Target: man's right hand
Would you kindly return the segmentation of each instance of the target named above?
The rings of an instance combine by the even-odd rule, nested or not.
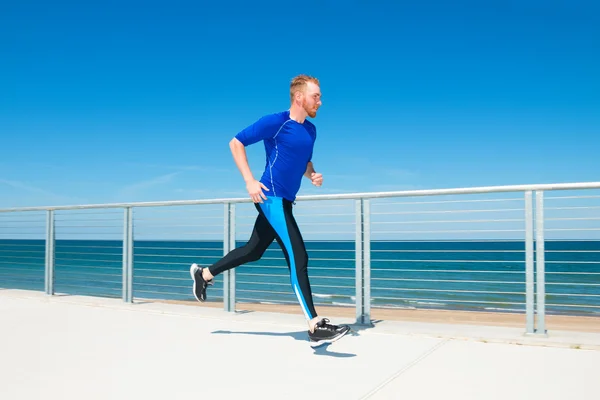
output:
[[[260,181],[256,180],[252,180],[247,183],[246,187],[249,194],[254,203],[262,203],[264,198],[265,201],[267,198],[261,189],[269,191],[267,187],[263,185]]]

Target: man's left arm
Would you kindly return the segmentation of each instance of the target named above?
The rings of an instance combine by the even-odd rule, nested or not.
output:
[[[310,179],[312,174],[316,172],[314,169],[314,167],[312,161],[307,162],[307,166],[304,176]]]
[[[323,181],[323,179],[322,174],[316,172],[313,165],[312,161],[307,162],[307,167],[305,172],[304,175],[306,177],[312,181],[313,185],[317,186],[321,186]]]

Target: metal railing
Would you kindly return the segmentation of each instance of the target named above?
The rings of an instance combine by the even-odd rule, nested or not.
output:
[[[474,311],[524,313],[526,334],[546,333],[546,313],[600,316],[600,182],[547,185],[527,185],[309,196],[298,197],[294,212],[306,242],[311,285],[316,306],[354,307],[358,323],[369,324],[373,309],[444,309]],[[210,265],[249,238],[257,212],[249,199],[214,199],[207,200],[16,208],[0,210],[0,286],[44,291],[48,294],[61,293],[119,297],[128,303],[140,298],[193,302],[189,273],[191,262]],[[222,302],[225,310],[233,311],[250,303],[298,305],[291,288],[287,263],[279,246],[274,242],[260,259],[218,275],[207,293],[210,302]]]

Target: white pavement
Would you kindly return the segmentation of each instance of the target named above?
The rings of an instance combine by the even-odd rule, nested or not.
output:
[[[125,304],[121,300],[74,296],[49,296],[36,292],[0,289],[0,399],[104,399],[299,399],[318,398],[352,400],[357,399],[512,399],[543,400],[560,399],[596,400],[600,398],[600,335],[568,332],[551,333],[548,337],[525,337],[520,329],[383,322],[319,349],[312,349],[306,340],[306,325],[301,315],[276,314],[256,312],[232,314],[213,308],[157,303]],[[333,323],[353,321],[332,318]]]

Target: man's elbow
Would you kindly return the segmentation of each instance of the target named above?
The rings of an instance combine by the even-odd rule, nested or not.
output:
[[[244,146],[238,139],[234,137],[229,143],[229,146],[232,151],[235,149],[242,147],[244,147]]]

